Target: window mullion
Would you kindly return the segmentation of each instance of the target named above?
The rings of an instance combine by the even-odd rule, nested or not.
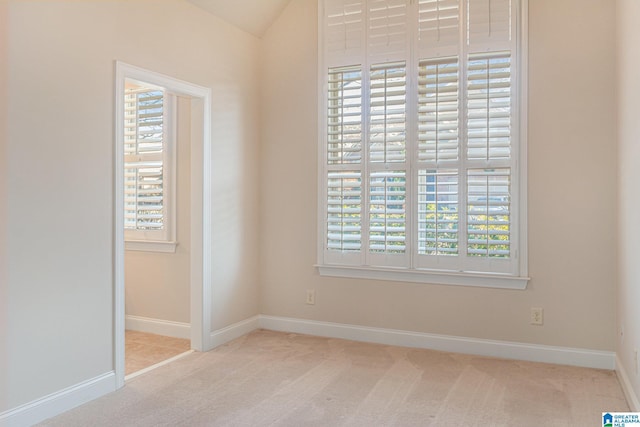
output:
[[[369,133],[370,102],[370,71],[369,58],[366,47],[361,52],[362,58],[361,81],[362,107],[361,128],[362,130],[361,149],[362,156],[361,159],[361,242],[360,265],[370,265],[369,256],[369,228],[370,224],[369,215]],[[362,44],[366,46],[369,35],[369,10],[365,1],[362,5]]]
[[[408,48],[408,56],[406,66],[406,86],[405,129],[406,140],[405,145],[406,155],[405,159],[406,165],[406,195],[405,228],[405,239],[407,263],[412,270],[417,264],[418,232],[418,193],[416,160],[418,156],[418,63],[417,47],[418,43],[418,30],[419,10],[417,1],[412,1],[409,7],[407,25],[411,36],[407,38]]]
[[[362,69],[362,148],[361,171],[362,175],[361,182],[362,189],[361,202],[361,220],[362,224],[361,233],[361,265],[371,265],[369,252],[370,228],[370,220],[369,216],[370,202],[369,188],[370,162],[369,136],[370,132],[369,128],[370,124],[370,97],[371,93],[370,82],[370,67],[369,60],[365,58]]]
[[[459,22],[462,24],[459,26],[460,34],[459,59],[459,128],[459,151],[458,178],[458,207],[459,211],[458,220],[458,253],[460,270],[464,265],[464,261],[467,257],[467,238],[468,231],[467,220],[468,216],[467,197],[467,166],[468,138],[467,119],[467,66],[468,52],[467,31],[468,15],[467,0],[460,1],[460,15]]]

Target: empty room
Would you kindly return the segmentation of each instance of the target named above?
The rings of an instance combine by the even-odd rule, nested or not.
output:
[[[627,0],[0,0],[0,426],[144,425],[415,426],[612,425],[627,413],[640,412],[640,264],[639,183],[640,179],[640,1]]]

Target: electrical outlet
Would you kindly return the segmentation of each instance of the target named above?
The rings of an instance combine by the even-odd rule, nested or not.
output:
[[[543,310],[542,308],[538,308],[532,307],[531,309],[530,324],[533,325],[543,325]]]
[[[306,304],[313,305],[315,305],[315,290],[307,290],[306,299]]]

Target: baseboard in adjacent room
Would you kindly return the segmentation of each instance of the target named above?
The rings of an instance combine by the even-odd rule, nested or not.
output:
[[[568,365],[613,370],[615,366],[615,353],[603,351],[532,344],[471,338],[423,333],[317,321],[261,315],[259,321],[260,328],[285,332],[292,332],[320,336],[391,345],[428,349],[451,352],[520,360]]]
[[[112,371],[51,394],[0,414],[0,427],[14,427],[30,426],[60,414],[116,390],[115,373]]]
[[[260,327],[259,322],[260,316],[255,316],[236,323],[215,331],[212,331],[209,338],[208,349],[212,349],[216,347],[224,344],[232,340],[240,337]]]
[[[125,320],[125,327],[127,330],[131,330],[167,336],[177,338],[190,339],[190,324],[186,323],[163,320],[130,315],[126,315]]]

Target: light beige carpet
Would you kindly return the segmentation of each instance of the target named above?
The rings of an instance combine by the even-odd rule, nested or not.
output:
[[[129,381],[125,388],[41,424],[48,426],[411,426],[601,426],[601,411],[629,411],[614,371],[610,371],[496,359],[259,330],[207,353],[195,353]]]

